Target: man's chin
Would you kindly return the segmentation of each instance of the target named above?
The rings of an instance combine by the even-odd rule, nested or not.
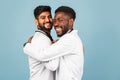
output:
[[[52,28],[53,27],[48,27],[50,26],[46,27],[45,26],[43,27],[47,30],[51,30]]]
[[[53,29],[52,28],[51,26],[50,28],[46,28],[49,30]]]

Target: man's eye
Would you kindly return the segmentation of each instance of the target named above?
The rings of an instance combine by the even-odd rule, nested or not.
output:
[[[63,22],[65,20],[61,19],[53,19],[54,22],[58,21],[59,22]]]
[[[52,16],[48,16],[48,18],[52,18]]]
[[[39,17],[42,19],[45,19],[45,17],[43,16]]]
[[[60,22],[64,21],[62,20],[64,19],[59,19]]]
[[[61,22],[64,20],[62,19],[57,20],[60,22]]]

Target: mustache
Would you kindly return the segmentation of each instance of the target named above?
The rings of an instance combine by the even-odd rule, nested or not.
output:
[[[58,28],[62,28],[62,26],[55,26],[54,29]]]
[[[44,24],[48,23],[52,24],[52,22],[45,22]]]

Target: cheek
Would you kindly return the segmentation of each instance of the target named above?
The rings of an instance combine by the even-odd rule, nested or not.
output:
[[[38,23],[39,22],[40,23],[44,23],[44,20],[43,19],[39,19]]]
[[[41,25],[44,25],[44,21],[39,21],[40,26]]]
[[[39,23],[43,23],[45,21],[43,20],[39,20]]]
[[[50,18],[50,22],[53,22],[52,18],[51,20]]]

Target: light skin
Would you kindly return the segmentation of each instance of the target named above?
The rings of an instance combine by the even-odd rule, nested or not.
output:
[[[46,11],[44,12],[42,12],[37,18],[36,17],[34,21],[38,29],[39,31],[39,29],[44,31],[48,33],[49,35],[50,33],[51,28],[52,30],[52,24],[53,26],[52,21],[52,17],[50,12]],[[31,43],[33,36],[29,38],[28,43]]]
[[[52,28],[52,18],[51,13],[46,11],[47,12],[43,12],[35,19],[35,23],[37,26],[37,28],[42,30],[48,33],[50,33],[50,31]]]

